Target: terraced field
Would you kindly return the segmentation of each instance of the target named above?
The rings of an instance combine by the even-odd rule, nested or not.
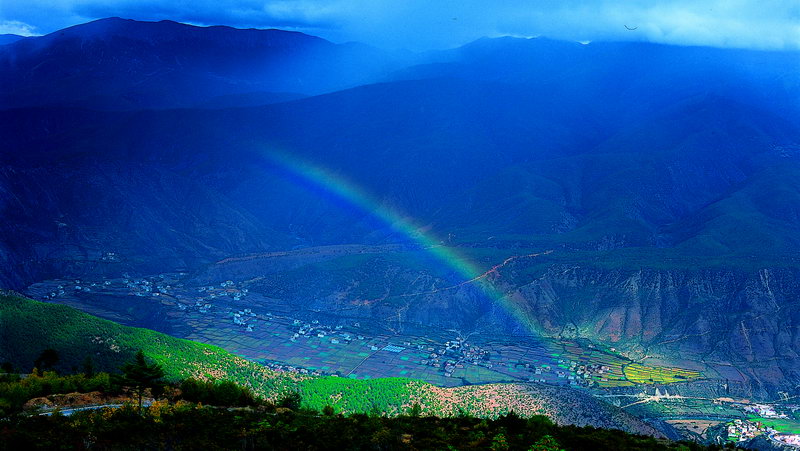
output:
[[[682,382],[701,378],[702,374],[696,371],[688,370],[679,368],[657,367],[651,367],[635,363],[623,365],[623,372],[626,379],[631,382],[637,384],[666,384]]]
[[[647,365],[636,363],[624,357],[598,348],[593,345],[569,341],[561,341],[557,343],[564,351],[552,355],[566,362],[575,362],[574,366],[561,363],[560,368],[571,369],[585,367],[587,375],[586,379],[594,383],[597,387],[604,388],[631,387],[636,385],[681,383],[704,378],[703,374],[697,371],[682,368]]]

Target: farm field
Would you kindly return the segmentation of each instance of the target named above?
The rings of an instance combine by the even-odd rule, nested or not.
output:
[[[774,429],[780,433],[796,435],[800,434],[800,421],[794,419],[772,418],[768,418],[752,415],[748,416],[748,420],[755,422],[759,422],[766,426]]]

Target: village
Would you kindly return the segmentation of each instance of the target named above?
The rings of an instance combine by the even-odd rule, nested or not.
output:
[[[108,277],[91,280],[51,280],[32,285],[28,293],[41,300],[65,303],[101,316],[107,315],[124,322],[128,315],[118,310],[132,296],[142,300],[128,324],[149,328],[151,319],[171,325],[167,331],[183,337],[218,345],[254,360],[288,368],[305,368],[325,374],[360,375],[345,367],[351,363],[366,377],[383,374],[416,377],[445,385],[485,382],[523,381],[588,388],[631,385],[621,368],[621,359],[604,355],[591,344],[577,352],[559,350],[560,343],[525,343],[524,351],[518,342],[492,342],[490,337],[474,336],[468,339],[459,333],[434,330],[417,332],[413,335],[397,335],[374,325],[362,325],[356,320],[343,322],[330,312],[315,316],[314,312],[295,312],[251,291],[249,283],[230,280],[197,280],[182,272],[169,272],[148,276],[133,276],[125,272],[119,277]],[[117,264],[123,260],[115,251],[102,252],[100,261]],[[388,363],[392,358],[379,358],[380,351],[393,354],[399,362],[394,368]],[[343,363],[329,362],[325,352],[335,352]]]
[[[313,353],[306,365],[284,361],[307,357],[306,352],[317,353],[316,347],[340,348],[344,362],[350,354],[357,356],[357,361],[367,359],[359,368],[375,375],[394,368],[383,368],[385,363],[376,363],[381,369],[369,370],[371,363],[383,353],[405,368],[397,374],[436,380],[454,379],[449,385],[459,384],[470,373],[500,381],[527,380],[562,385],[590,385],[583,382],[594,367],[550,359],[542,349],[536,359],[520,360],[467,340],[455,333],[440,332],[435,335],[390,337],[383,332],[372,330],[356,321],[346,324],[326,324],[319,319],[299,318],[285,312],[271,312],[261,308],[258,299],[247,287],[230,280],[196,286],[187,286],[184,273],[164,273],[153,276],[135,277],[124,273],[122,277],[97,280],[59,280],[43,282],[30,287],[30,294],[47,301],[70,299],[70,305],[78,306],[91,304],[94,309],[98,301],[112,297],[130,296],[156,302],[149,307],[165,310],[166,316],[186,324],[202,324],[217,330],[229,330],[234,334],[244,334],[238,337],[227,333],[218,333],[238,344],[227,348],[255,359],[274,369],[309,374],[344,375],[351,372],[329,365],[313,365]],[[282,351],[271,357],[268,352],[249,352],[248,348],[275,348]],[[226,346],[225,342],[207,340],[211,343]],[[201,334],[191,338],[203,340]],[[481,368],[479,373],[472,368]]]
[[[734,419],[726,424],[724,431],[726,440],[729,442],[741,444],[760,436],[764,436],[780,445],[784,445],[797,448],[800,448],[800,433],[791,433],[780,430],[784,427],[767,424],[763,420],[753,419]]]
[[[96,280],[59,280],[40,283],[31,287],[31,294],[45,300],[72,299],[71,305],[80,306],[83,299],[104,299],[108,296],[134,296],[143,300],[158,301],[148,307],[163,310],[165,315],[184,326],[194,324],[189,330],[191,338],[219,345],[259,361],[273,369],[308,374],[358,376],[354,371],[345,370],[351,354],[360,371],[366,370],[364,377],[374,374],[412,376],[447,385],[481,381],[524,381],[589,388],[622,378],[620,374],[614,374],[608,365],[578,358],[554,357],[542,347],[521,355],[514,344],[477,343],[460,335],[440,331],[422,336],[390,336],[363,326],[357,320],[347,324],[325,324],[322,320],[296,317],[289,312],[270,312],[261,307],[260,297],[243,284],[227,280],[195,286],[186,283],[186,274],[178,272],[136,277],[126,274],[121,277]],[[344,363],[336,365],[317,358],[321,348],[332,348]],[[213,330],[214,336],[226,339],[204,339],[203,330]],[[397,360],[396,369],[388,362]],[[116,258],[112,252],[107,258]]]
[[[727,424],[727,441],[742,443],[762,435],[779,444],[800,448],[800,424],[797,420],[797,416],[800,411],[800,406],[792,404],[737,403],[732,406],[739,408],[746,415],[746,419],[735,419]]]
[[[586,388],[632,386],[622,368],[624,361],[589,344],[585,345],[550,343],[495,341],[479,335],[464,336],[456,331],[426,330],[413,335],[401,335],[353,320],[343,321],[334,315],[316,315],[312,312],[294,312],[251,291],[247,283],[226,280],[198,283],[184,273],[176,272],[137,277],[123,273],[122,277],[93,280],[51,280],[30,286],[29,293],[36,298],[65,303],[101,316],[109,314],[124,322],[124,316],[115,305],[127,305],[124,299],[133,296],[144,302],[136,311],[149,311],[147,318],[163,318],[177,336],[218,345],[276,369],[310,374],[343,375],[354,377],[401,376],[412,377],[447,386],[476,383],[523,381]],[[149,327],[148,323],[131,322],[130,325]],[[108,258],[118,258],[111,252]]]

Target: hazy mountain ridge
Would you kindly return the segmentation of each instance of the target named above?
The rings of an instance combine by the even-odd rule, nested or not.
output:
[[[196,106],[220,96],[265,92],[315,94],[360,84],[397,65],[405,58],[359,44],[334,44],[323,39],[296,32],[277,30],[236,29],[219,26],[202,28],[169,21],[141,22],[116,18],[109,18],[75,26],[40,37],[29,38],[4,47],[0,52],[0,80],[7,88],[0,99],[0,107],[49,106],[73,106],[117,110],[186,107]]]

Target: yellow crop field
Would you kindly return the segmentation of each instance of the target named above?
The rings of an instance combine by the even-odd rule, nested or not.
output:
[[[655,383],[666,384],[686,381],[701,378],[702,374],[696,371],[678,368],[662,367],[652,367],[634,363],[623,366],[623,371],[627,379],[631,382],[639,384],[650,384]]]

